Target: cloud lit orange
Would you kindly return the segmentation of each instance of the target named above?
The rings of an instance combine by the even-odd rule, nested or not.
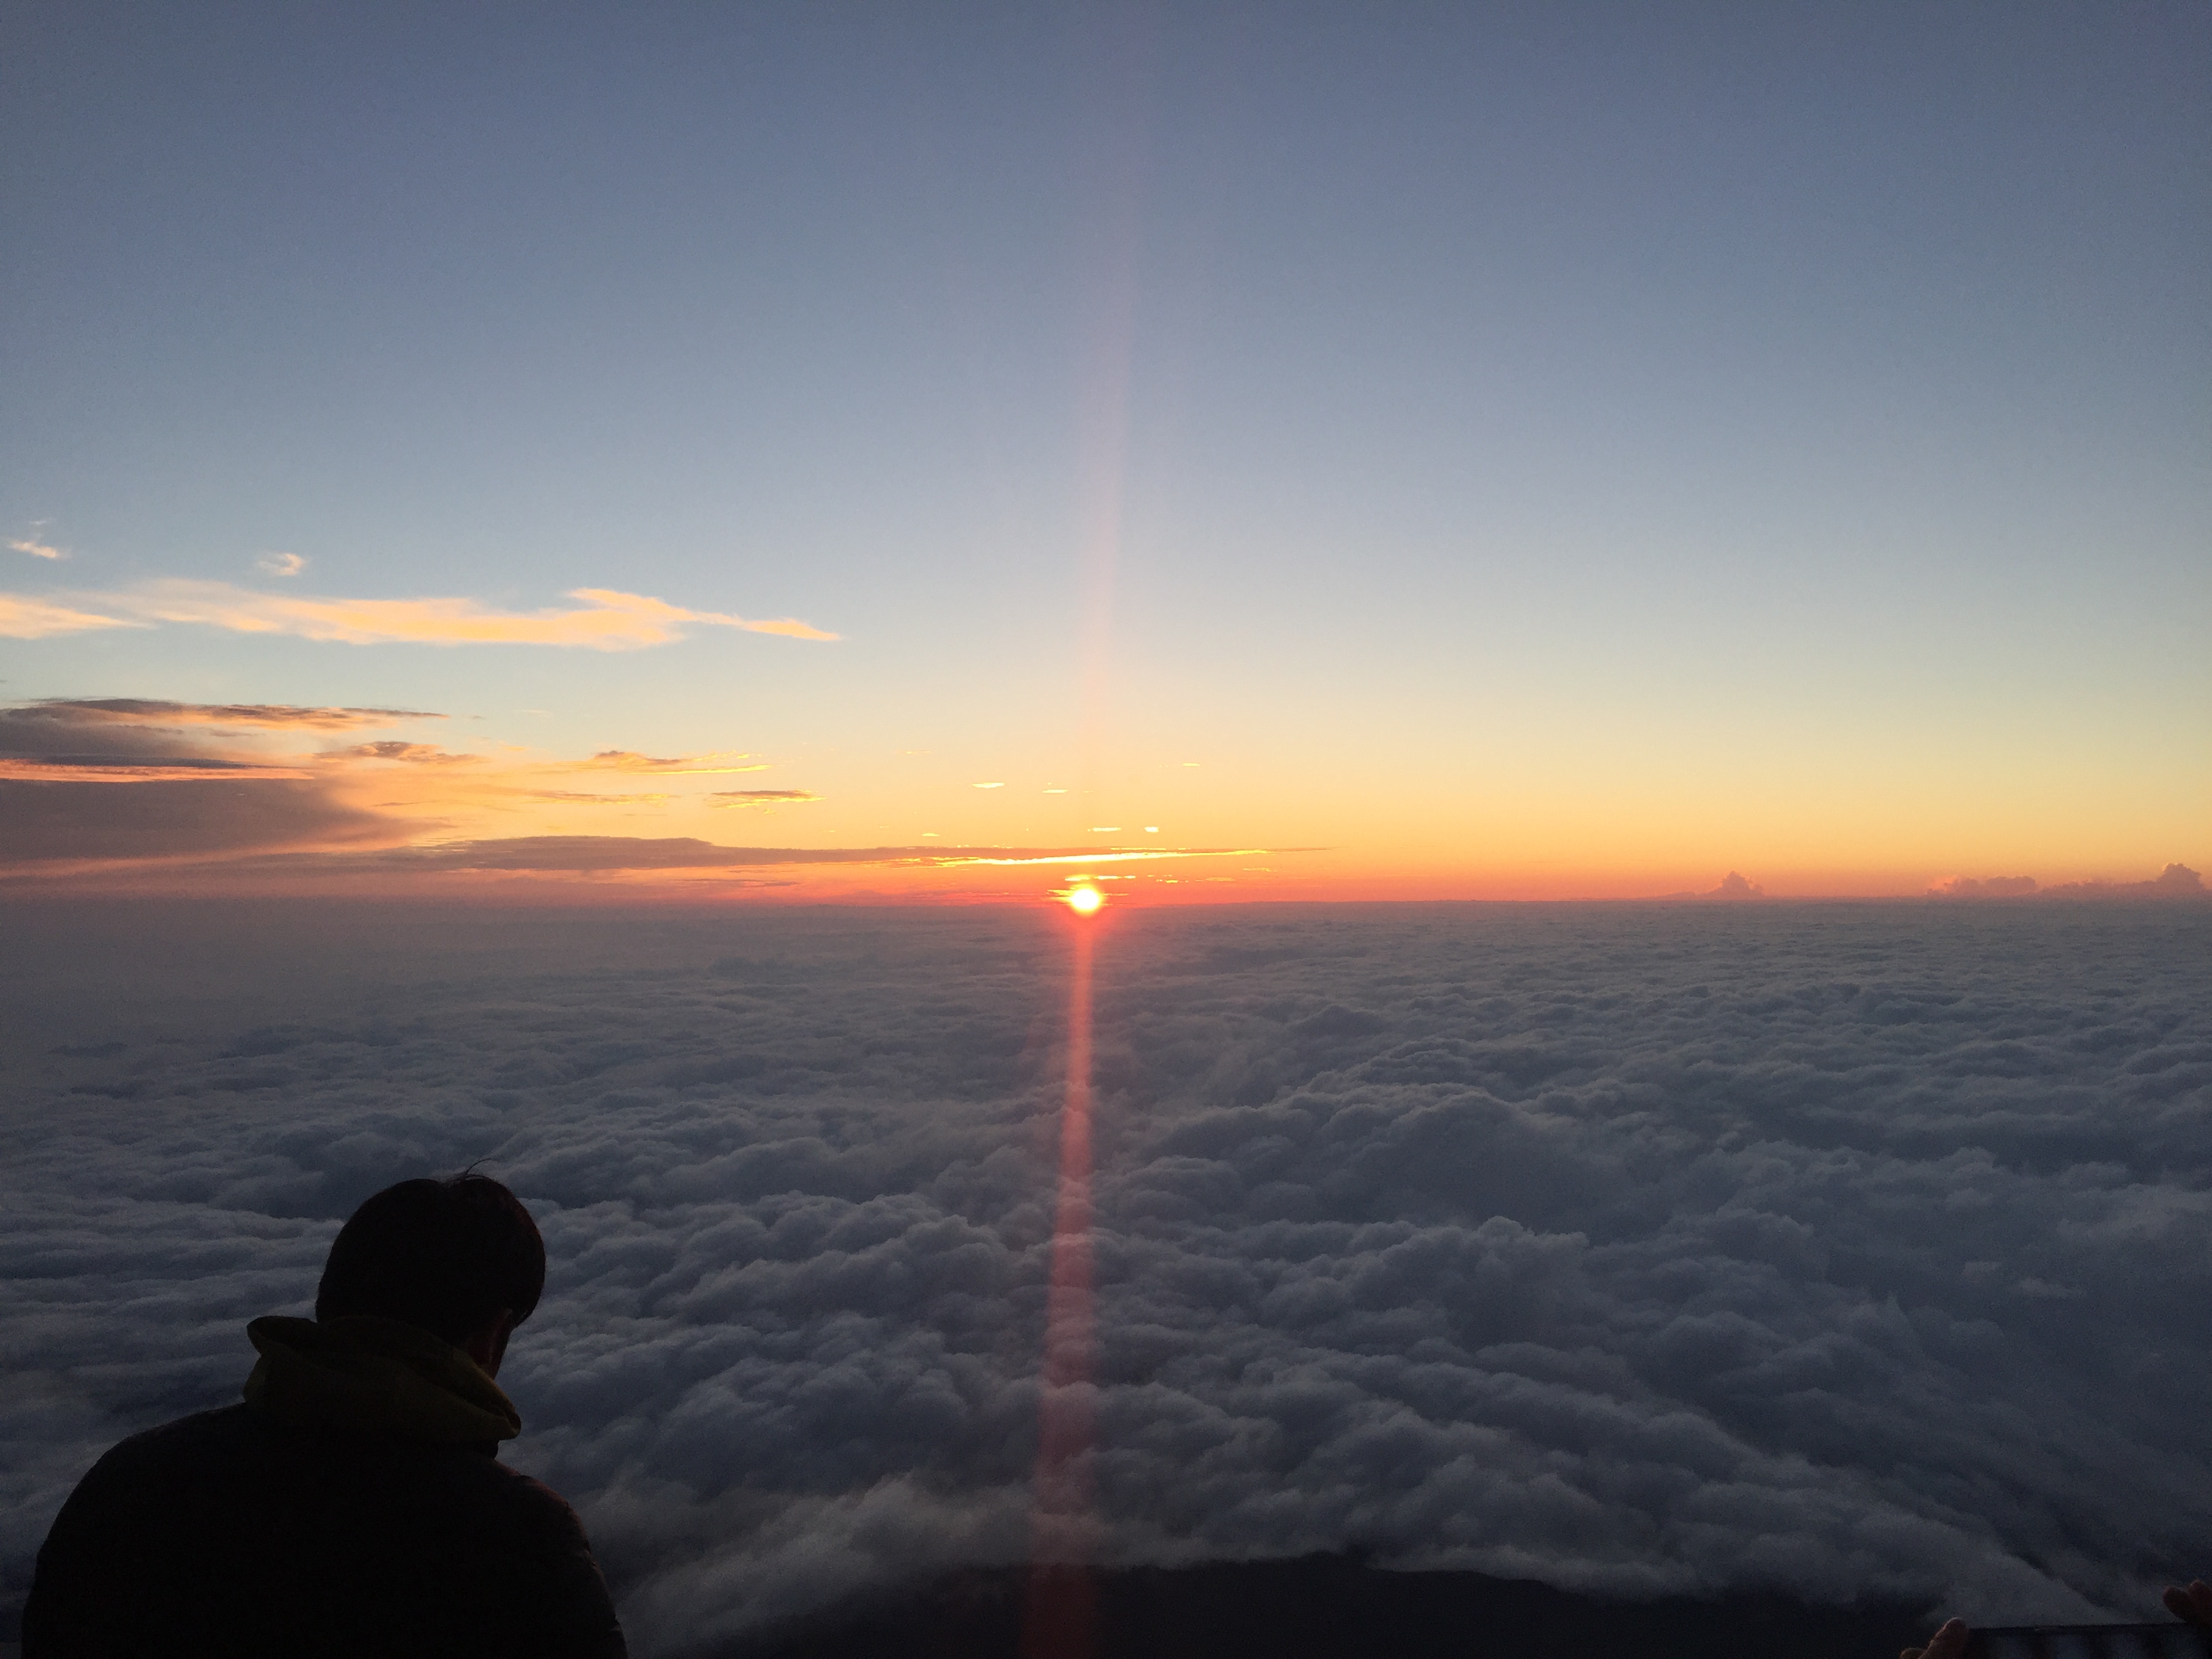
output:
[[[557,770],[599,770],[665,775],[714,775],[755,772],[768,769],[768,763],[733,763],[750,761],[750,757],[735,752],[713,753],[690,757],[656,757],[629,750],[612,750],[600,751],[585,761],[566,763]]]
[[[33,639],[101,629],[146,625],[115,617],[94,613],[21,595],[0,593],[0,637]]]
[[[716,808],[736,808],[813,803],[822,798],[814,793],[799,789],[764,789],[756,790],[713,792],[708,798],[709,804]]]
[[[693,626],[714,626],[817,641],[839,637],[795,618],[761,619],[687,609],[650,596],[595,588],[574,589],[567,597],[583,602],[580,609],[503,611],[461,597],[375,599],[301,597],[259,592],[219,581],[166,579],[109,592],[64,595],[67,605],[18,596],[0,596],[0,632],[27,638],[103,628],[184,623],[254,635],[283,635],[341,643],[531,644],[621,651],[660,645],[684,639]]]

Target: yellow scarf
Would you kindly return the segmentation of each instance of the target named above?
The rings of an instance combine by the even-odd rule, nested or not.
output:
[[[243,1389],[249,1407],[288,1426],[378,1433],[435,1443],[478,1443],[513,1438],[520,1433],[520,1417],[510,1400],[465,1351],[414,1325],[380,1317],[355,1315],[321,1322],[283,1316],[252,1320],[246,1331],[260,1357]]]

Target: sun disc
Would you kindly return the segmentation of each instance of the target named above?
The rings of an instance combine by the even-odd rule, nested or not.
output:
[[[1086,915],[1095,914],[1103,903],[1103,895],[1095,887],[1083,886],[1072,889],[1065,896],[1066,903],[1079,915]]]

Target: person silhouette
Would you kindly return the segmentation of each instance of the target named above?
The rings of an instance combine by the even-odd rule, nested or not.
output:
[[[198,1413],[124,1440],[96,1462],[62,1507],[40,1553],[22,1623],[23,1659],[138,1654],[468,1656],[470,1659],[623,1659],[626,1646],[609,1593],[577,1516],[555,1492],[496,1461],[497,1443],[520,1434],[520,1413],[495,1381],[513,1332],[538,1306],[546,1276],[545,1247],[527,1208],[500,1182],[469,1171],[451,1178],[405,1180],[367,1199],[336,1236],[319,1285],[313,1318],[259,1317],[246,1328],[258,1357],[238,1405]]]

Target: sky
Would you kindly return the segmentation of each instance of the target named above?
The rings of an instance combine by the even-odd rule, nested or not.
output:
[[[639,1656],[726,1654],[780,1622],[1033,1551],[1043,1339],[1065,1184],[1054,1144],[1071,1055],[1069,933],[1093,939],[1094,1561],[1172,1565],[1358,1550],[1379,1566],[1472,1569],[1627,1598],[1778,1591],[1819,1605],[1884,1600],[1997,1622],[2155,1617],[2159,1585],[2202,1573],[2212,1520],[2212,1328],[2194,1314],[2212,1293],[2212,933],[2198,910],[2154,905],[1304,905],[1110,907],[1087,923],[1042,907],[496,908],[458,928],[447,906],[26,904],[0,939],[0,1640],[55,1510],[87,1466],[124,1434],[238,1399],[253,1316],[307,1311],[328,1243],[356,1203],[392,1180],[477,1164],[514,1185],[546,1234],[549,1285],[499,1373],[525,1424],[506,1455],[578,1504]]]
[[[1614,896],[1710,891],[1734,871],[1771,896],[1917,894],[1946,882],[2131,883],[2212,865],[2212,21],[2201,7],[211,6],[166,13],[75,0],[0,7],[0,881],[89,890],[680,899],[1035,897],[1086,873],[1128,899]]]

